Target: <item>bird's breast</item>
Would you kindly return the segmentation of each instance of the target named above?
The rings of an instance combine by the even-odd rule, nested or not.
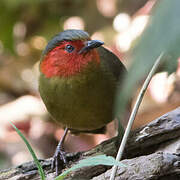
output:
[[[62,124],[67,127],[78,130],[92,130],[100,128],[107,124],[109,122],[113,120],[113,108],[114,98],[116,86],[115,80],[112,74],[104,69],[99,67],[92,67],[84,71],[84,72],[71,77],[65,78],[54,77],[52,78],[47,78],[42,74],[40,75],[39,82],[39,88],[41,96],[49,112],[56,121]]]

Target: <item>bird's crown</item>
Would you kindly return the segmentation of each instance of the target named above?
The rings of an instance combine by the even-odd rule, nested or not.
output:
[[[55,36],[54,37],[51,41],[50,40],[42,54],[43,56],[45,55],[54,48],[60,43],[63,41],[68,41],[83,40],[89,40],[90,38],[88,33],[82,30],[78,30],[73,29],[69,30],[66,30],[62,32],[61,32]]]

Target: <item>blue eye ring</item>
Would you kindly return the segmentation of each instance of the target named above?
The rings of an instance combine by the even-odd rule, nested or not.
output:
[[[71,44],[70,46],[69,44],[65,46],[65,50],[69,53],[73,52],[74,48],[75,49]]]

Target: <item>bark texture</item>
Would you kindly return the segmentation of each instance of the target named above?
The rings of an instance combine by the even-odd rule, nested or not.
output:
[[[180,107],[166,114],[146,125],[141,128],[131,132],[124,154],[122,162],[128,166],[125,168],[119,167],[117,174],[116,179],[127,180],[141,180],[148,179],[173,180],[180,179]],[[115,156],[119,145],[119,140],[115,137],[102,143],[94,148],[86,152],[81,152],[70,154],[68,154],[69,164],[64,170],[78,163],[78,161],[92,156],[102,154],[106,154],[111,156]],[[0,180],[8,179],[11,180],[20,180],[24,179],[39,180],[40,178],[36,166],[33,162],[28,162],[18,166],[4,170],[0,171]],[[85,167],[72,172],[65,178],[69,180],[76,179],[109,179],[110,175],[110,167],[101,165],[99,166],[89,167]],[[55,174],[50,167],[51,159],[44,160],[40,160],[43,168],[46,174],[46,179],[49,180],[54,179]]]

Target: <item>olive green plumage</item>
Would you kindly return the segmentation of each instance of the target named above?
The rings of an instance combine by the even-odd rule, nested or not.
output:
[[[103,47],[99,47],[97,50],[100,56],[100,66],[97,66],[93,61],[88,64],[81,72],[75,75],[68,77],[56,77],[46,78],[44,74],[41,73],[39,79],[39,88],[40,94],[47,108],[47,109],[54,119],[57,122],[68,128],[77,130],[82,131],[88,131],[97,129],[101,128],[114,119],[113,112],[114,99],[116,91],[117,86],[121,84],[121,81],[119,81],[119,76],[121,80],[126,70],[124,66],[115,55],[108,50]],[[61,34],[56,36],[47,46],[43,54],[43,56],[48,53],[51,49],[55,47],[58,42],[68,39],[69,41],[72,37],[72,40],[77,39],[87,39],[89,38],[88,34],[83,31],[75,34],[75,38],[73,38],[73,31],[77,30],[71,30],[69,36],[67,31],[65,37]]]

